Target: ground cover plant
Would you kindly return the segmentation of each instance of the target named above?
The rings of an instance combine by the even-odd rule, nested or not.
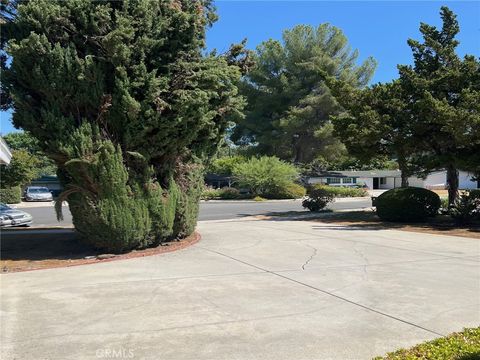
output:
[[[389,353],[383,357],[377,357],[373,360],[476,360],[480,359],[480,328],[465,329],[461,332],[453,333],[445,337],[425,342],[408,349],[403,349]]]
[[[361,197],[368,196],[368,193],[366,189],[362,188],[346,187],[322,185],[323,184],[317,184],[312,186],[314,187],[312,188],[318,189],[322,189],[331,194],[332,196],[337,197]]]

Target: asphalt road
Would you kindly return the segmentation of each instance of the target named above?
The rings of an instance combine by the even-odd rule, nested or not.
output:
[[[258,215],[266,215],[274,213],[289,212],[304,212],[300,200],[289,200],[285,201],[267,201],[263,202],[231,201],[216,201],[202,202],[200,206],[200,211],[199,220],[218,220],[239,218],[247,216]],[[53,206],[40,206],[36,207],[20,208],[30,214],[34,217],[34,222],[33,226],[37,227],[52,226],[72,226],[72,218],[67,206],[63,207],[64,220],[60,222],[57,221]],[[329,207],[334,210],[367,208],[371,207],[371,200],[369,199],[345,199],[332,203]]]

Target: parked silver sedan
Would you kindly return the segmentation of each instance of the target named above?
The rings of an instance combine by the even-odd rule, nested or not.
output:
[[[0,227],[28,226],[32,224],[33,219],[30,214],[21,210],[15,209],[3,203],[0,203]]]
[[[24,195],[25,201],[53,201],[53,196],[50,190],[46,187],[41,187],[31,186],[26,188]]]

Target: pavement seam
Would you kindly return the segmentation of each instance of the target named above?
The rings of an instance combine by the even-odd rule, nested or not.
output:
[[[325,294],[340,300],[361,308],[403,323],[431,333],[440,336],[445,336],[445,334],[440,333],[411,322],[381,311],[356,302],[330,292],[308,284],[291,278],[287,276],[263,268],[249,263],[233,257],[214,250],[206,249],[208,248],[198,247],[204,250],[215,253],[219,255],[244,264],[265,272],[295,283],[300,285]]]

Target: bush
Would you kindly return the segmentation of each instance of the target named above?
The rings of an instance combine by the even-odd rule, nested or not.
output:
[[[447,360],[470,360],[479,359],[480,343],[480,328],[475,328],[465,329],[461,332],[453,333],[445,337],[439,338],[419,344],[409,349],[402,349],[388,354],[384,357],[377,357],[373,360],[420,360],[424,359]]]
[[[20,203],[21,201],[21,190],[20,186],[13,186],[15,187],[8,188],[4,188],[0,189],[0,202],[9,204],[13,204]]]
[[[216,189],[210,188],[206,188],[202,193],[201,199],[205,200],[220,199],[230,200],[231,199],[242,199],[246,197],[242,194],[241,195],[239,190],[235,188],[231,187],[223,187],[225,188]]]
[[[466,191],[457,198],[455,204],[449,209],[449,213],[453,219],[460,223],[469,223],[476,220],[480,220],[480,190],[469,190],[471,191]]]
[[[267,199],[268,198],[275,199],[296,199],[304,197],[306,194],[306,189],[302,186],[298,184],[291,182],[293,183],[288,183],[281,187],[277,189],[275,193],[270,194],[266,194]]]
[[[323,188],[314,188],[309,191],[308,195],[302,202],[302,206],[308,209],[313,212],[319,211],[325,208],[330,202],[334,201],[334,196],[330,192]]]
[[[246,159],[242,156],[230,156],[226,157],[223,157],[213,160],[207,169],[207,172],[219,175],[231,176],[233,171],[234,167],[246,161]]]
[[[390,190],[380,195],[376,201],[376,205],[377,215],[383,220],[397,222],[418,222],[426,220],[427,218],[436,216],[440,207],[441,203],[440,197],[435,193],[423,188],[410,187],[406,188],[398,188]]]
[[[224,199],[237,199],[242,198],[242,197],[239,190],[235,188],[229,187],[225,187],[218,190],[219,194],[218,193],[219,198]]]
[[[294,166],[283,161],[275,157],[270,157],[264,156],[260,158],[252,158],[245,162],[236,165],[233,170],[233,174],[237,182],[239,187],[244,187],[249,189],[255,195],[266,197],[270,194],[275,194],[293,182],[298,176],[297,170]]]
[[[201,199],[204,200],[210,200],[219,198],[219,193],[220,193],[219,189],[217,189],[206,187],[202,192]]]
[[[368,195],[368,193],[365,188],[360,188],[333,186],[318,184],[313,186],[313,188],[318,189],[323,189],[331,194],[335,197],[363,197]]]
[[[266,199],[262,197],[258,196],[256,196],[252,199],[257,202],[261,202],[266,201]]]

